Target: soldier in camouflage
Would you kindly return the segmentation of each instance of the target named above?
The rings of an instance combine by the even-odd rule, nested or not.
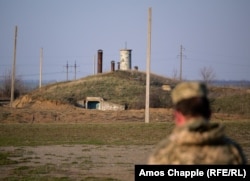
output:
[[[176,126],[171,134],[165,139],[160,142],[149,158],[148,164],[247,164],[246,158],[239,144],[235,142],[224,134],[224,127],[220,124],[210,122],[211,113],[210,104],[207,95],[207,88],[204,83],[194,82],[182,82],[176,86],[172,92],[172,101],[174,105],[174,117]]]

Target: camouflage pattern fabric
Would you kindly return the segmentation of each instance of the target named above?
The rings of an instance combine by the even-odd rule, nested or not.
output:
[[[157,146],[153,153],[149,156],[148,164],[208,164],[247,164],[247,160],[240,146],[235,142],[224,135],[224,127],[217,123],[212,123],[208,121],[200,119],[201,120],[195,120],[189,121],[185,126],[177,127],[172,132],[169,137],[161,141]]]

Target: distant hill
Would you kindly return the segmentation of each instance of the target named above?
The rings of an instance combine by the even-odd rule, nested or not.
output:
[[[117,71],[89,76],[73,81],[69,81],[47,84],[40,89],[36,89],[26,95],[28,101],[25,106],[31,105],[37,102],[49,101],[58,104],[64,104],[77,105],[77,101],[83,100],[87,97],[101,97],[105,100],[118,104],[127,105],[128,109],[145,109],[145,92],[146,76],[145,72],[136,71]],[[210,92],[209,96],[214,112],[231,113],[250,115],[249,109],[250,105],[250,92],[247,88],[242,88],[210,85],[209,88]],[[163,90],[163,85],[172,88],[179,82],[172,79],[160,76],[155,74],[151,74],[150,79],[150,108],[171,108],[172,106],[170,95],[170,91]],[[17,102],[21,99],[20,97]]]
[[[233,87],[250,88],[250,81],[244,80],[238,81],[240,80],[235,81],[237,80],[215,80],[211,82],[213,83],[212,84],[216,86],[222,86]]]
[[[39,80],[22,80],[23,84],[28,90],[31,90],[35,89],[39,87]],[[42,83],[43,86],[46,85],[57,82],[54,80],[43,80]]]

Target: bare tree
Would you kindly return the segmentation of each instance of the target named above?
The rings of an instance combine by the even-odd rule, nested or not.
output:
[[[11,83],[12,79],[11,74],[12,76],[11,71],[9,71],[3,75],[2,85],[0,86],[0,90],[1,94],[0,94],[2,97],[6,97],[6,98],[11,96]],[[20,77],[19,77],[15,79],[15,83],[14,98],[15,98],[19,97],[21,93],[25,90],[24,84]]]
[[[172,76],[173,80],[178,80],[178,73],[177,69],[174,69],[172,73]]]
[[[203,67],[200,72],[203,80],[205,83],[210,84],[216,77],[216,75],[214,71],[211,67]]]

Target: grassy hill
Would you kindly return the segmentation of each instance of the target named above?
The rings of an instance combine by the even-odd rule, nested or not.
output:
[[[76,105],[77,101],[85,99],[87,97],[101,97],[107,101],[119,104],[127,104],[128,109],[143,109],[145,106],[145,96],[146,76],[145,72],[135,71],[116,71],[114,72],[104,73],[90,76],[74,81],[61,82],[48,85],[33,91],[26,95],[29,99],[29,105],[38,101],[50,101],[59,104],[67,104]],[[250,116],[250,95],[249,90],[245,89],[225,87],[213,87],[209,86],[210,92],[209,96],[211,100],[213,111],[216,112],[239,114]],[[170,91],[165,91],[162,89],[162,85],[170,85],[170,87],[174,87],[177,82],[171,79],[154,74],[151,74],[150,79],[150,108],[168,108],[172,107],[170,96]]]
[[[75,104],[77,101],[85,99],[87,97],[101,97],[105,100],[111,102],[119,104],[127,104],[129,109],[139,109],[144,108],[145,104],[145,91],[146,75],[144,72],[134,71],[117,71],[113,72],[106,73],[89,76],[75,81],[71,81],[56,83],[45,86],[41,89],[34,90],[27,95],[34,101],[45,101],[47,100],[58,103]],[[161,86],[165,84],[169,84],[173,85],[176,83],[170,79],[156,75],[151,74],[151,107],[163,107],[170,106],[171,100],[168,92],[162,90]]]

